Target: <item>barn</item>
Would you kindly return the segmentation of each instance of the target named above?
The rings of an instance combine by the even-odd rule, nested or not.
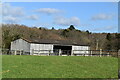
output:
[[[48,39],[50,40],[46,39],[27,39],[22,38],[18,39],[14,41],[11,42],[11,50],[12,54],[17,55],[49,55],[47,56],[52,55],[57,55],[61,56],[59,55],[65,56],[76,55],[89,54],[90,46],[82,43],[77,43],[72,41],[62,40],[56,40]]]

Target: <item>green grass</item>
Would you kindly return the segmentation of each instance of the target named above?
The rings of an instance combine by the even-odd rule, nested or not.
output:
[[[118,59],[118,67],[120,70],[120,56]]]
[[[117,64],[118,59],[117,58],[109,57],[90,57],[72,56],[16,56],[4,55],[2,59],[3,59],[2,69],[2,77],[5,78],[117,78],[118,74],[118,62]]]

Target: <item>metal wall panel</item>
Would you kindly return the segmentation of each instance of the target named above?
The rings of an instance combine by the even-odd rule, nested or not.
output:
[[[29,43],[22,39],[17,39],[19,40],[16,40],[12,42],[11,43],[11,50],[24,50],[26,52],[30,52],[31,56],[33,53],[42,54],[49,53],[53,53],[53,45],[55,44],[41,44]],[[77,54],[88,54],[89,52],[90,51],[86,51],[91,49],[90,48],[89,46],[78,46],[72,45],[72,53]],[[85,51],[80,51],[83,50]]]
[[[88,50],[91,48],[88,46],[72,46],[73,53],[76,54],[88,54],[90,52]]]
[[[37,44],[31,43],[30,46],[30,51],[31,55],[34,53],[38,54],[47,53],[45,54],[49,53],[53,53],[53,45],[51,44]]]
[[[19,40],[14,40],[16,41],[11,42],[11,50],[22,50],[26,52],[30,52],[30,43],[29,43],[22,39],[17,39]]]

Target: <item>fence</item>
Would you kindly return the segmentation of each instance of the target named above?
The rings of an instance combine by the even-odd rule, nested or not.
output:
[[[6,49],[2,49],[2,55],[30,55],[30,53],[28,52],[22,51],[24,50],[12,50]]]
[[[22,50],[16,50],[2,49],[2,55],[39,55],[43,56],[41,55],[50,56],[101,56],[99,57],[104,56],[109,56],[118,57],[118,51],[103,50],[99,49],[101,50],[62,50],[58,49],[54,50],[32,50],[32,52],[26,52]]]

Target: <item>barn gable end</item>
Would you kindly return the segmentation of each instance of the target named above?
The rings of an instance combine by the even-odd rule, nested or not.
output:
[[[30,43],[22,39],[18,39],[12,42],[11,43],[11,50],[22,50],[26,52],[29,52],[30,50]]]

